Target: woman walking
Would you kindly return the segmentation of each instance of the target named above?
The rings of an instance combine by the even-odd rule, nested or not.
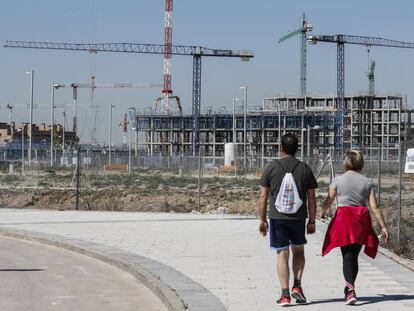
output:
[[[377,252],[379,241],[373,229],[367,203],[368,202],[371,209],[381,228],[383,236],[386,242],[388,238],[388,231],[385,224],[383,215],[381,210],[378,206],[372,182],[360,173],[364,165],[363,155],[360,151],[352,150],[347,152],[344,162],[345,173],[335,178],[330,186],[329,193],[323,204],[321,216],[323,219],[337,196],[338,202],[337,211],[328,228],[322,250],[322,256],[326,256],[334,247],[340,247],[343,259],[343,273],[345,281],[345,303],[348,305],[356,304],[357,300],[355,292],[355,282],[358,272],[358,256],[363,245],[365,245],[364,252],[370,257],[375,258]]]

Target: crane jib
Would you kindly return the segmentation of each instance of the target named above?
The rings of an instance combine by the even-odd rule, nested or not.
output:
[[[92,53],[101,52],[118,52],[131,53],[154,54],[164,54],[166,46],[157,44],[124,43],[107,43],[87,44],[46,42],[24,41],[6,41],[4,47],[11,48],[22,48],[45,49],[70,50],[94,52]],[[233,50],[215,49],[193,46],[173,45],[172,48],[171,53],[175,55],[187,55],[192,56],[196,55],[207,56],[233,57],[248,58],[253,58],[253,51],[245,50]]]
[[[336,35],[323,35],[311,36],[307,39],[312,42],[319,42],[338,43],[342,43],[358,45],[371,46],[377,46],[390,47],[403,48],[414,49],[414,42],[406,42],[389,39],[382,38],[378,37],[374,37],[351,35],[346,35],[338,34]]]

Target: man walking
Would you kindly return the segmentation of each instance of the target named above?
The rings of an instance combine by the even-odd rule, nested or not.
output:
[[[276,303],[284,307],[291,303],[291,296],[296,299],[296,303],[306,303],[306,299],[302,289],[301,282],[305,263],[304,246],[307,242],[305,235],[305,227],[308,234],[315,233],[316,202],[315,191],[317,184],[315,177],[309,166],[295,158],[298,147],[298,138],[293,134],[285,134],[282,138],[282,158],[271,162],[265,169],[260,181],[260,204],[259,208],[260,218],[259,232],[264,236],[270,231],[270,247],[277,251],[277,268],[281,289],[281,297]],[[290,274],[289,263],[290,249],[292,253],[293,288],[290,296],[289,283]],[[269,214],[270,228],[267,219],[267,209],[269,196]]]

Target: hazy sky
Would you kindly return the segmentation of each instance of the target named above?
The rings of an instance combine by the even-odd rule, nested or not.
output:
[[[241,62],[237,59],[204,58],[202,73],[202,111],[207,106],[231,108],[232,98],[242,97],[241,85],[248,84],[249,107],[260,106],[264,97],[272,95],[294,95],[299,93],[299,36],[278,45],[277,38],[299,27],[303,11],[314,26],[314,34],[349,34],[375,36],[404,41],[414,41],[413,1],[358,0],[336,1],[332,0],[294,1],[259,0],[255,1],[231,0],[174,0],[174,44],[197,45],[214,48],[254,50],[255,58],[250,62]],[[5,40],[22,40],[68,42],[116,42],[163,43],[164,11],[164,0],[77,0],[67,1],[45,0],[1,0],[0,21],[0,41],[3,46]],[[95,56],[85,52],[57,51],[0,48],[0,104],[26,105],[29,101],[30,78],[24,73],[29,70],[35,70],[35,105],[48,105],[50,101],[50,83],[89,82],[90,76],[95,73],[97,83],[162,83],[163,65],[162,55],[152,55],[99,53]],[[412,79],[414,64],[414,51],[399,49],[374,47],[371,54],[376,63],[376,94],[398,93],[406,96],[413,107],[414,93]],[[117,125],[129,107],[133,106],[140,110],[150,106],[153,99],[161,94],[161,89],[99,90],[95,94],[95,102],[100,105],[98,116],[98,138],[101,142],[108,139],[108,113],[110,104],[115,105],[113,118],[114,142],[121,142],[121,130]],[[334,95],[336,91],[336,46],[332,44],[308,45],[308,94],[313,95]],[[367,90],[367,48],[360,46],[346,46],[346,94],[356,94]],[[180,96],[185,111],[191,112],[192,68],[192,57],[176,55],[173,59],[172,83],[174,94]],[[82,141],[90,141],[92,118],[91,110],[80,107],[79,126]],[[63,89],[56,92],[56,105],[67,105],[68,124],[71,129],[72,100],[71,89]],[[50,122],[48,108],[35,109],[34,122]],[[16,108],[13,116],[17,122],[28,121],[28,109]],[[90,90],[79,90],[79,105],[90,105]],[[7,122],[9,112],[4,108],[0,108],[0,122]],[[62,109],[56,111],[56,121],[62,123]]]

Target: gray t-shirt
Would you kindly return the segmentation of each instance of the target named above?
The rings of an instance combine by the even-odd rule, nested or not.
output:
[[[337,193],[338,202],[338,206],[367,206],[367,201],[369,194],[373,188],[373,183],[366,177],[355,171],[348,170],[343,174],[335,178],[330,186],[332,188],[336,189]]]

